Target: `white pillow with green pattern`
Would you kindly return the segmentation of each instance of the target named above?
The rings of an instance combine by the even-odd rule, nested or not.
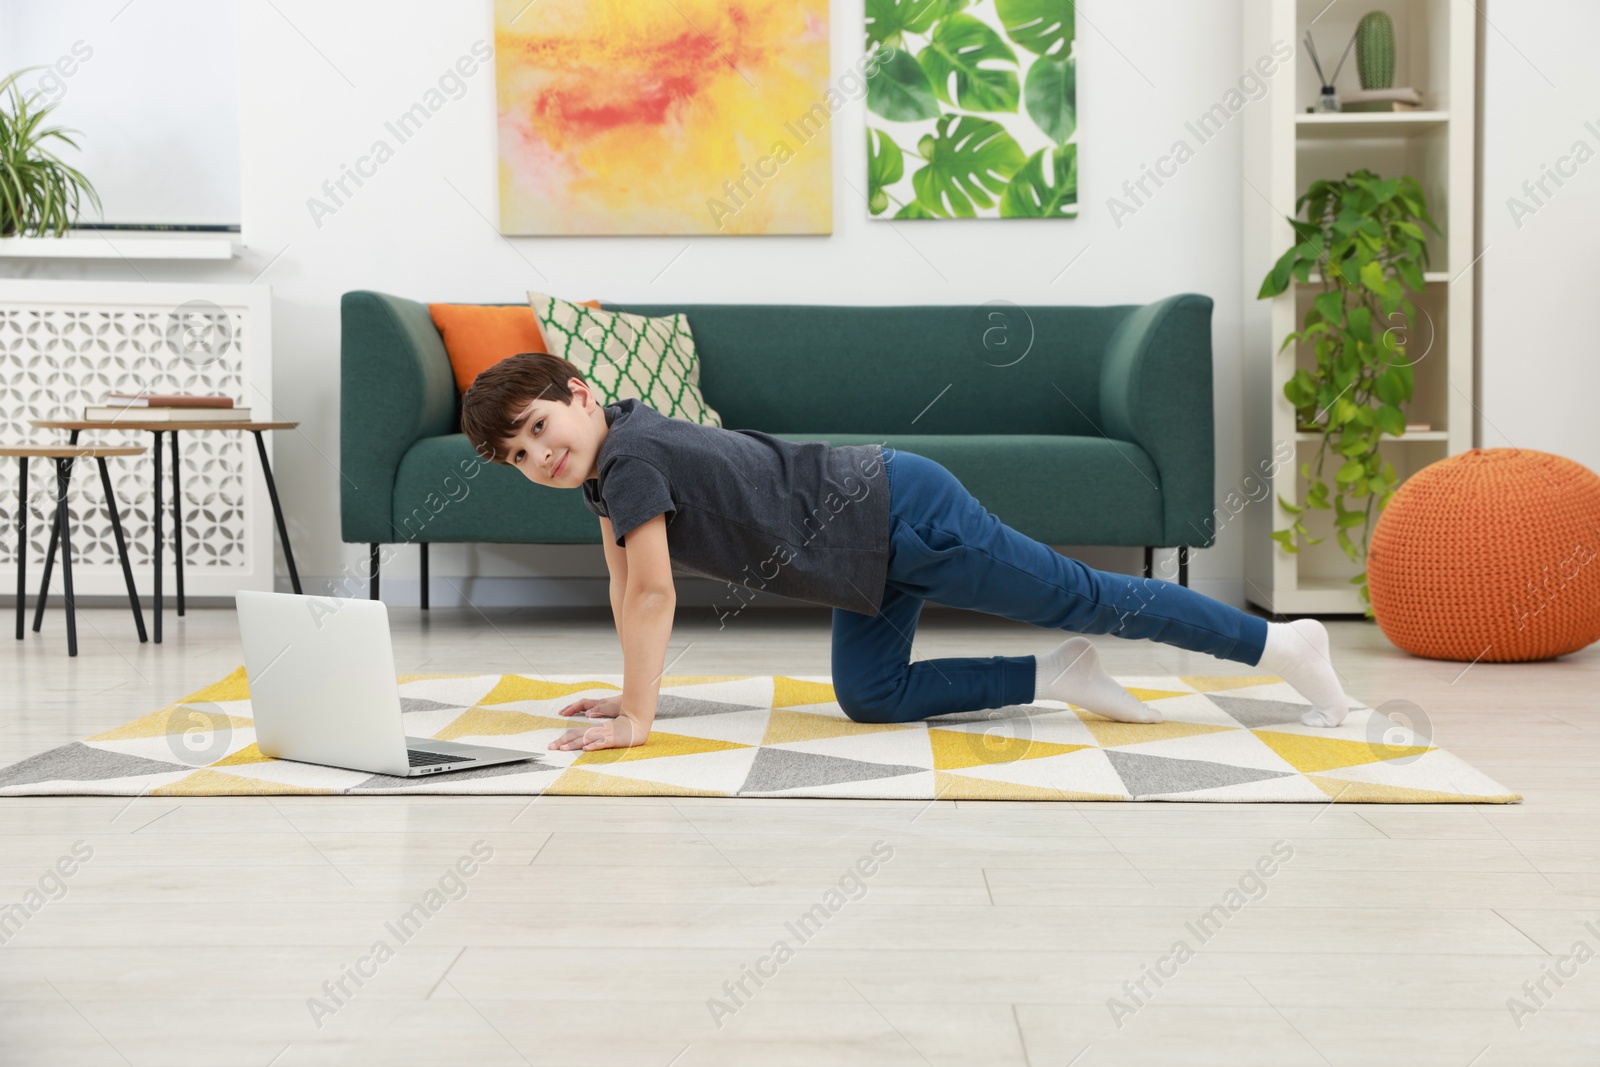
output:
[[[634,397],[662,414],[703,425],[722,427],[720,415],[706,403],[699,386],[699,360],[686,315],[649,317],[614,311],[592,309],[530,290],[528,298],[549,352],[575,364],[606,404]]]

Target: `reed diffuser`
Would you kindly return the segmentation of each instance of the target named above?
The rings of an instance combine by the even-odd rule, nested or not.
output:
[[[1341,109],[1334,83],[1356,40],[1356,34],[1352,34],[1351,39],[1331,77],[1325,75],[1310,31],[1308,29],[1304,41],[1321,85],[1321,94],[1317,110],[1325,112],[1337,112]]]

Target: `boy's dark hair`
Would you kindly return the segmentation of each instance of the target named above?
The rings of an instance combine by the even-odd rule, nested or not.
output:
[[[509,466],[509,454],[503,443],[520,430],[523,422],[518,416],[533,401],[539,398],[569,404],[574,396],[567,383],[571,377],[588,384],[582,372],[567,359],[547,353],[523,353],[506,358],[480,373],[463,397],[460,417],[461,429],[477,454],[493,463]]]

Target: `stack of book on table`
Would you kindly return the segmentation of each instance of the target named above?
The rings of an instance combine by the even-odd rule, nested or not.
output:
[[[235,407],[230,397],[217,395],[108,393],[102,405],[86,407],[84,417],[86,421],[171,422],[227,422],[250,421],[250,408]]]

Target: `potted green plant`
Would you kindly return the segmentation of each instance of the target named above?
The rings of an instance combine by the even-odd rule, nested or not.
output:
[[[43,123],[56,104],[39,104],[37,94],[23,93],[18,83],[21,76],[36,68],[25,68],[0,79],[0,237],[64,235],[77,219],[85,198],[99,210],[100,201],[88,177],[62,160],[50,149],[60,142],[77,149],[78,145],[68,134],[78,132]]]
[[[1333,509],[1337,543],[1352,561],[1364,561],[1373,520],[1385,508],[1399,483],[1393,465],[1378,455],[1382,435],[1402,436],[1406,423],[1403,407],[1413,395],[1414,377],[1404,342],[1416,311],[1409,294],[1422,292],[1428,256],[1423,226],[1441,232],[1429,214],[1420,184],[1412,177],[1385,179],[1364,168],[1337,180],[1316,180],[1295,204],[1302,219],[1289,218],[1298,242],[1281,256],[1261,284],[1258,300],[1285,293],[1292,281],[1310,285],[1313,270],[1320,272],[1321,290],[1306,313],[1302,328],[1285,337],[1280,353],[1298,341],[1315,346],[1315,371],[1298,368],[1282,390],[1296,412],[1296,428],[1322,434],[1316,460],[1299,467],[1309,486],[1304,502],[1277,501],[1294,519],[1291,526],[1270,535],[1290,552],[1297,552],[1296,536],[1317,545],[1301,518],[1306,509]],[[1352,579],[1372,616],[1365,568]],[[1330,484],[1322,479],[1330,452],[1342,458]],[[1362,543],[1357,547],[1350,534],[1360,526]],[[1365,506],[1346,507],[1347,495]]]

